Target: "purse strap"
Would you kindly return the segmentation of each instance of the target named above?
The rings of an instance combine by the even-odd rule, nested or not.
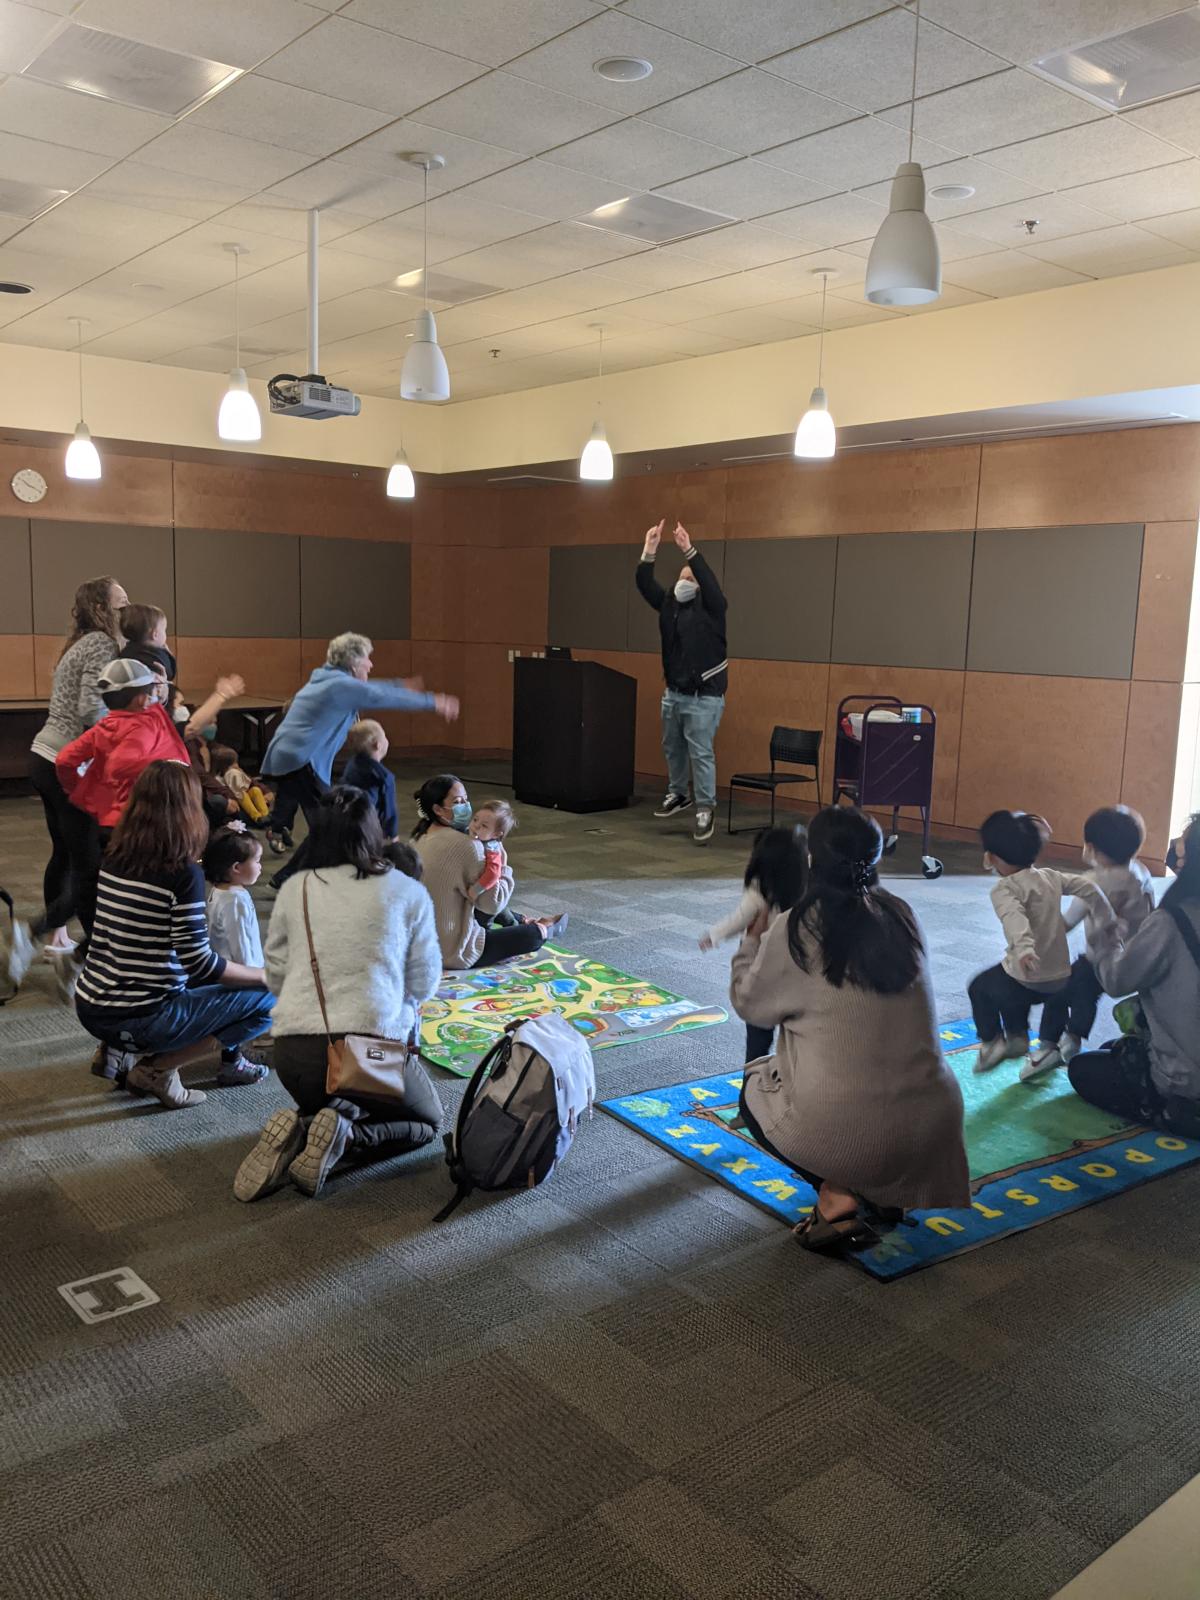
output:
[[[1196,965],[1200,968],[1200,940],[1191,921],[1179,905],[1163,907],[1171,917],[1188,951]]]
[[[310,966],[328,1041],[333,1044],[327,1011],[325,995],[322,985],[309,914],[308,890],[309,886],[309,875],[306,871],[302,886],[302,907],[310,959]]]

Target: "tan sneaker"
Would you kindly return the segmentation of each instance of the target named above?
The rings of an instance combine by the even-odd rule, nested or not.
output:
[[[294,1185],[310,1197],[315,1197],[320,1191],[331,1170],[343,1155],[351,1139],[353,1124],[329,1105],[320,1109],[309,1123],[306,1142],[302,1151],[292,1160],[287,1173]]]
[[[203,1092],[187,1088],[183,1085],[177,1069],[164,1070],[155,1066],[155,1057],[144,1058],[129,1070],[126,1080],[126,1088],[134,1092],[139,1092],[153,1096],[167,1109],[179,1109],[202,1104],[206,1098]]]

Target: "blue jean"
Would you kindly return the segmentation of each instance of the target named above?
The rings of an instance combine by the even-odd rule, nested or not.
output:
[[[211,984],[179,991],[155,1011],[142,1016],[108,1015],[104,1010],[79,1001],[77,1009],[81,1023],[90,1034],[105,1043],[139,1054],[159,1054],[183,1049],[214,1036],[225,1051],[232,1051],[268,1030],[275,997],[264,988],[237,988]]]
[[[667,688],[662,698],[662,745],[667,764],[669,792],[686,796],[691,791],[698,808],[714,809],[716,801],[716,760],[712,744],[724,710],[724,696],[691,695]],[[692,782],[689,786],[689,762]]]

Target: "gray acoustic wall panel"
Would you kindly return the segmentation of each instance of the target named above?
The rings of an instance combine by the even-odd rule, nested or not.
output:
[[[555,547],[550,550],[549,614],[548,643],[580,649],[622,651],[626,649],[628,591],[632,585],[636,555],[623,545]]]
[[[0,518],[0,634],[26,634],[33,631],[29,518]]]
[[[831,658],[836,663],[935,669],[963,670],[966,660],[971,584],[973,535],[968,531],[847,535],[839,538]]]
[[[176,631],[182,637],[229,637],[294,638],[300,635],[299,566],[298,536],[292,535],[177,528],[176,533]]]
[[[627,647],[630,651],[657,654],[661,649],[658,615],[639,595],[635,580],[639,552],[635,545],[632,551],[626,553],[626,582],[628,598],[628,620]],[[665,531],[655,566],[655,577],[665,590],[672,588],[684,563],[683,556]],[[699,547],[716,576],[724,588],[727,541],[706,539]]]
[[[411,547],[406,543],[306,536],[300,540],[300,602],[301,632],[305,638],[328,638],[347,630],[359,631],[375,639],[406,639],[410,638],[411,586]]]
[[[967,663],[969,670],[1018,674],[1119,679],[1131,677],[1143,541],[1143,525],[1108,524],[1034,529],[981,531],[977,534]]]
[[[726,543],[724,587],[729,604],[727,630],[728,654],[733,658],[814,662],[830,661],[837,540],[831,537],[816,538],[731,540]]]
[[[120,581],[133,601],[157,605],[168,614],[170,627],[175,630],[175,574],[172,535],[170,528],[100,523],[76,523],[47,520],[32,522],[30,536],[34,632],[45,635],[66,635],[75,592],[80,583],[104,574]]]

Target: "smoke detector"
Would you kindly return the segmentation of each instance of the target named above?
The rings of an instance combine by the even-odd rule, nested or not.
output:
[[[654,66],[648,61],[641,58],[622,56],[615,56],[594,62],[593,70],[607,81],[618,83],[629,83],[639,81],[651,75]]]

